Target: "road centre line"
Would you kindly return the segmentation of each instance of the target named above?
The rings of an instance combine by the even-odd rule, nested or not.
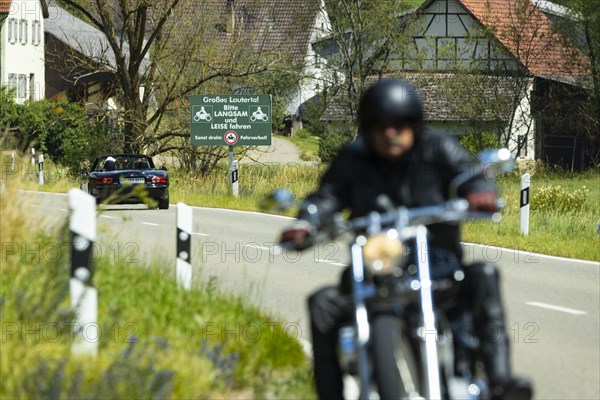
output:
[[[210,234],[195,232],[191,232],[192,235],[207,237],[211,236],[210,235]]]
[[[100,217],[110,219],[117,219],[117,217],[105,215],[100,215]]]
[[[160,226],[160,224],[153,223],[147,222],[140,222],[143,224],[153,226]]]
[[[296,218],[265,213],[252,211],[238,210],[229,209],[221,208],[214,208],[195,206],[190,206],[195,209],[199,209],[205,211],[221,211],[235,213],[239,213],[243,214],[260,216],[269,217],[287,220],[295,220]]]
[[[587,312],[570,308],[559,306],[544,303],[538,302],[526,302],[524,303],[532,306],[558,311],[575,315],[582,315],[587,314]]]
[[[263,246],[252,244],[247,244],[243,246],[246,247],[248,247],[255,248],[263,250],[271,250],[271,248],[269,247]]]
[[[325,263],[337,266],[347,266],[346,264],[337,262],[337,261],[325,259],[316,259],[315,262]]]

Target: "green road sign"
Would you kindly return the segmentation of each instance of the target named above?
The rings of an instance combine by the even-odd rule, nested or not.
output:
[[[197,146],[234,145],[248,146],[257,145],[271,145],[272,122],[271,115],[271,95],[191,95],[190,135],[191,144]]]

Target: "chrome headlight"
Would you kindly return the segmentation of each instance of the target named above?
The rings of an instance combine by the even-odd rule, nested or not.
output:
[[[403,246],[401,242],[398,238],[398,232],[392,229],[382,233],[370,236],[363,247],[363,256],[365,267],[372,273],[376,275],[392,274],[394,267],[398,266],[401,261],[403,254]]]

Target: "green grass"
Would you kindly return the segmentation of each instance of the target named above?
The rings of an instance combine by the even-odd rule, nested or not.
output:
[[[408,6],[411,7],[418,7],[422,5],[425,1],[426,0],[403,0],[403,3]]]
[[[526,238],[520,232],[520,177],[516,174],[504,177],[499,182],[500,192],[507,204],[503,212],[503,220],[497,224],[486,222],[469,222],[464,225],[463,237],[465,241],[498,246],[551,255],[600,261],[600,236],[597,232],[597,228],[600,223],[600,174],[596,171],[576,174],[562,173],[542,173],[533,175],[531,179],[531,204],[529,234]],[[567,192],[572,193],[586,186],[590,191],[580,211],[568,211],[550,210],[540,211],[535,209],[536,196],[541,189],[550,186],[560,186]]]
[[[295,135],[291,137],[285,136],[276,136],[289,141],[296,145],[300,149],[301,153],[301,158],[305,161],[318,161],[319,139],[318,137],[310,135],[308,131],[304,129],[300,129]]]
[[[225,170],[221,170],[209,176],[190,176],[184,171],[172,171],[170,177],[171,186],[170,193],[172,203],[180,201],[190,205],[207,207],[226,208],[251,211],[260,211],[259,204],[260,200],[276,189],[285,187],[291,190],[299,200],[316,188],[319,178],[325,167],[321,165],[308,166],[293,164],[272,166],[241,164],[239,168],[239,198],[234,198],[231,193],[231,185],[228,180],[228,174]],[[294,215],[294,210],[290,210],[282,215]]]
[[[71,354],[71,324],[73,317],[69,301],[68,281],[69,277],[68,251],[62,244],[68,239],[64,228],[49,233],[31,231],[34,223],[21,207],[13,207],[17,195],[16,184],[0,194],[0,218],[2,222],[3,252],[0,279],[0,324],[2,337],[0,399],[42,398],[181,399],[204,398],[314,398],[309,363],[295,338],[282,329],[284,322],[274,320],[240,298],[218,292],[214,281],[198,285],[188,292],[177,287],[172,270],[163,267],[159,259],[149,265],[102,258],[96,262],[93,282],[98,291],[98,321],[100,328],[99,352],[95,359]]]

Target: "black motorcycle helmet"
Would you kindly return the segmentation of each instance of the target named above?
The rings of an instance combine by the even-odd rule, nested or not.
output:
[[[409,125],[414,129],[416,136],[422,131],[423,119],[423,109],[420,97],[413,85],[401,79],[382,79],[366,90],[363,95],[359,104],[358,117],[359,133],[364,136],[368,143],[371,130],[378,125],[392,124],[396,126]]]

